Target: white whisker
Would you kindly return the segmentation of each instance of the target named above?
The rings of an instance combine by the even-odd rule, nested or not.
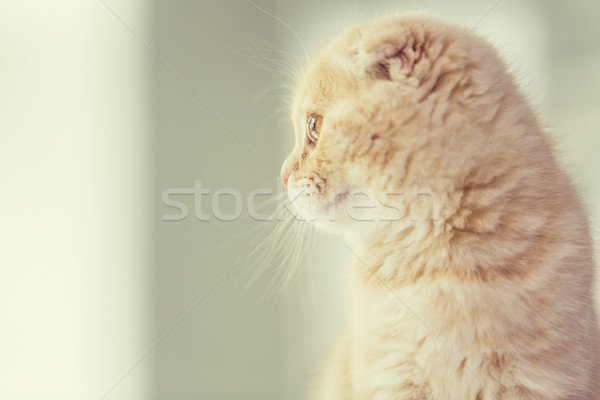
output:
[[[275,15],[271,13],[263,8],[259,6],[251,0],[247,0],[258,9],[267,15],[271,16],[273,18],[279,22],[284,26],[294,35],[301,45],[304,51],[304,53],[307,60],[309,57],[308,52],[305,45],[303,41],[294,29],[293,29],[284,21]]]
[[[246,288],[256,282],[261,276],[270,275],[264,297],[269,298],[282,293],[290,284],[296,274],[307,261],[307,249],[310,248],[313,235],[313,228],[310,222],[297,220],[287,208],[282,200],[286,193],[280,193],[274,200],[278,200],[278,207],[272,212],[273,220],[261,224],[260,228],[264,233],[258,235],[257,246],[248,256],[249,263],[254,267],[253,275],[249,280]]]

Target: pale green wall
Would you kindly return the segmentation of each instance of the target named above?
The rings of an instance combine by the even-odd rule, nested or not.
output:
[[[212,191],[226,187],[235,188],[245,195],[254,188],[268,186],[278,175],[277,139],[271,125],[266,133],[262,123],[280,103],[280,99],[259,99],[259,94],[270,84],[271,74],[253,63],[248,57],[248,46],[251,40],[268,42],[278,46],[273,21],[244,1],[222,2],[156,1],[154,21],[156,30],[152,42],[156,51],[171,68],[155,60],[154,167],[155,190],[151,199],[156,208],[154,251],[154,296],[152,306],[155,315],[154,336],[158,337],[170,328],[249,248],[248,243],[226,240],[254,226],[247,220],[220,222],[211,213],[211,195],[206,196],[203,212],[210,215],[211,221],[199,221],[192,215],[182,221],[161,221],[161,215],[172,211],[161,204],[161,194],[164,189],[193,187],[196,179]],[[280,399],[282,376],[282,339],[278,308],[270,303],[259,304],[263,286],[260,282],[244,293],[245,280],[251,275],[247,261],[243,259],[225,279],[209,293],[154,350],[151,361],[154,365],[153,391],[155,399],[234,399],[259,400]],[[180,198],[192,207],[194,201],[188,196]],[[239,135],[260,158],[247,148],[235,135]],[[236,132],[231,132],[219,117]],[[214,115],[203,101],[219,115]],[[269,1],[264,7],[274,8]]]

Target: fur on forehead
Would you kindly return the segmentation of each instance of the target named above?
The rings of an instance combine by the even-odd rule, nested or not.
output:
[[[352,75],[347,73],[342,67],[333,61],[329,52],[322,52],[314,58],[299,81],[296,91],[296,99],[305,102],[304,106],[318,110],[326,108],[327,103],[336,99],[346,97],[356,90],[357,86],[356,78]],[[302,110],[304,112],[311,110]]]
[[[443,54],[443,50],[447,48],[464,33],[461,29],[442,22],[424,13],[415,13],[388,16],[347,29],[325,46],[309,64],[297,83],[296,92],[296,100],[301,100],[303,104],[295,103],[294,111],[300,111],[298,106],[305,108],[324,109],[331,102],[344,97],[350,97],[363,85],[376,80],[397,81],[409,81],[414,80],[425,74],[434,61]]]

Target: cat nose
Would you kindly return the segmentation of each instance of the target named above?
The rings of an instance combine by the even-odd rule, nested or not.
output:
[[[287,189],[287,186],[289,178],[289,174],[288,173],[284,173],[281,175],[283,184]]]
[[[297,159],[295,154],[290,154],[286,159],[283,164],[281,171],[281,177],[283,185],[287,188],[289,178],[291,173],[298,170],[298,164]]]

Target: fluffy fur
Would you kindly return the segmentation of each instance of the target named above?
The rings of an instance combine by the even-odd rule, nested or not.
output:
[[[297,144],[283,165],[282,174],[294,206],[321,227],[346,233],[353,259],[349,281],[352,303],[346,324],[312,398],[325,400],[372,399],[490,400],[505,399],[600,399],[598,324],[592,294],[594,263],[586,213],[566,174],[559,168],[547,136],[495,50],[481,39],[463,29],[424,15],[393,15],[350,28],[332,41],[310,62],[297,84],[292,112]],[[306,118],[311,112],[323,115],[319,141],[314,146],[306,139]],[[368,193],[372,205],[356,207],[355,197]]]

